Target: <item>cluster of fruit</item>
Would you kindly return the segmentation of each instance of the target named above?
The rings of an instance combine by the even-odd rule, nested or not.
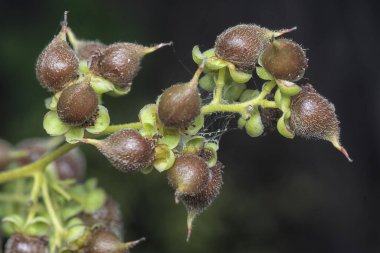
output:
[[[346,151],[340,144],[340,130],[334,106],[309,84],[298,86],[295,82],[301,80],[307,67],[308,60],[302,47],[290,39],[277,38],[294,29],[274,31],[252,24],[230,27],[216,38],[215,47],[202,53],[196,45],[193,50],[193,59],[199,66],[192,79],[187,82],[174,84],[162,92],[155,104],[148,104],[140,110],[138,123],[111,126],[107,109],[101,103],[102,94],[120,96],[128,93],[139,70],[141,57],[171,43],[164,43],[150,48],[131,43],[118,43],[106,45],[96,41],[78,40],[68,25],[65,17],[60,32],[43,51],[37,60],[36,69],[37,77],[42,86],[55,94],[45,102],[49,110],[44,119],[44,129],[52,136],[64,136],[68,144],[62,146],[62,154],[80,143],[93,144],[119,171],[150,173],[155,169],[160,172],[166,172],[170,186],[174,188],[175,202],[184,204],[188,213],[187,223],[189,240],[194,218],[208,207],[218,195],[222,185],[222,171],[224,167],[217,157],[218,142],[203,137],[200,132],[208,115],[221,112],[237,113],[240,117],[238,121],[239,128],[244,129],[250,137],[257,137],[277,129],[280,134],[288,138],[296,136],[328,140],[350,160]],[[26,242],[39,249],[29,252],[47,252],[46,242],[49,242],[50,251],[83,252],[124,252],[139,242],[121,243],[121,217],[117,205],[91,180],[80,182],[84,174],[76,170],[69,173],[59,168],[59,161],[67,156],[63,156],[54,162],[54,169],[37,168],[30,174],[12,174],[12,179],[33,176],[33,182],[27,181],[25,188],[31,189],[31,206],[26,211],[27,217],[7,215],[4,222],[12,225],[7,235],[15,234],[7,242],[7,252],[20,252],[13,249]],[[247,84],[254,72],[265,82],[260,90],[249,89]],[[3,145],[4,152],[0,152],[0,166],[12,160],[12,150]],[[212,93],[212,100],[205,105],[202,100],[199,87]],[[32,166],[39,166],[38,161],[55,160],[54,152],[34,162]],[[50,229],[43,224],[53,225],[54,233]],[[0,182],[7,177],[0,174]],[[109,135],[105,140],[99,138]],[[54,194],[56,201],[50,198]]]

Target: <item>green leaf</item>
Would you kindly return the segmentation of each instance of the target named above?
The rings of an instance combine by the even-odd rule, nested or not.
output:
[[[87,192],[87,195],[83,204],[83,208],[85,213],[91,214],[93,213],[104,205],[106,199],[106,195],[104,191],[102,189],[98,188],[91,191]]]
[[[94,134],[98,134],[104,131],[110,124],[110,119],[109,114],[107,108],[101,105],[98,106],[99,112],[98,110],[98,115],[95,121],[94,126],[87,127],[86,130],[87,131]]]
[[[59,117],[56,111],[49,111],[45,116],[43,122],[43,126],[45,130],[49,135],[54,136],[58,136],[63,134],[67,132],[70,128],[70,127],[62,122]]]

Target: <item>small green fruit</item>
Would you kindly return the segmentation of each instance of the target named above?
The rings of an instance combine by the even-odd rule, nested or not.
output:
[[[58,115],[62,122],[72,126],[92,126],[95,122],[98,110],[98,98],[95,92],[89,84],[89,80],[86,79],[78,83],[72,85],[64,90],[61,95],[58,101],[57,107],[57,111]]]
[[[291,40],[287,39],[279,39],[274,41],[269,45],[268,45],[260,57],[260,62],[267,72],[277,79],[285,80],[290,81],[296,81],[302,78],[307,67],[308,61],[305,52],[301,46],[295,42]]]

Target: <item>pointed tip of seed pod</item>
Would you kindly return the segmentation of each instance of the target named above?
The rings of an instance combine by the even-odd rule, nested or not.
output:
[[[272,33],[273,37],[278,37],[291,32],[297,30],[297,28],[295,25],[294,27],[286,29],[282,29],[277,31],[275,31]]]
[[[193,222],[196,216],[196,213],[191,211],[189,211],[187,218],[187,233],[186,242],[189,242],[191,235],[193,226]]]
[[[166,46],[172,46],[173,44],[173,42],[172,41],[165,43],[161,43],[157,45],[150,47],[145,47],[143,52],[144,54],[148,54],[154,52],[159,49]]]
[[[134,247],[143,241],[147,240],[145,239],[147,238],[143,237],[137,240],[128,242],[123,244],[123,249],[128,250]]]
[[[335,148],[339,150],[347,159],[349,162],[353,162],[353,161],[349,155],[346,149],[342,146],[341,145],[339,141],[334,138],[331,142]]]
[[[74,139],[72,140],[78,141],[82,143],[88,144],[96,146],[100,145],[101,141],[96,139],[82,138],[80,139]]]

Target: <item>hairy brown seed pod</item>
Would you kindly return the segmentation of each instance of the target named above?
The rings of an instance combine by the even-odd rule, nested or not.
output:
[[[260,57],[261,64],[272,76],[278,79],[286,80],[291,81],[296,81],[302,78],[307,67],[308,61],[305,52],[299,44],[291,40],[287,39],[279,39],[274,41],[269,45],[266,48]]]
[[[168,172],[168,179],[169,183],[176,191],[176,198],[183,194],[190,195],[194,195],[202,191],[206,186],[209,179],[209,170],[207,164],[204,159],[194,154],[185,154],[177,157],[173,166]]]
[[[94,57],[91,63],[91,69],[96,73],[100,75],[104,78],[108,80],[117,86],[121,88],[127,88],[131,86],[134,78],[137,74],[140,68],[140,61],[145,54],[144,49],[146,48],[138,44],[128,43],[117,43],[110,45],[101,51],[98,56]]]
[[[155,142],[142,136],[138,131],[130,129],[124,129],[116,132],[103,140],[84,139],[83,142],[91,144],[98,148],[99,151],[118,169],[123,172],[137,172],[149,166],[153,162],[155,155]]]
[[[84,156],[82,152],[77,148],[77,149],[72,150],[59,158],[54,162],[54,169],[57,175],[60,180],[75,179],[76,181],[80,181],[84,179],[86,168],[86,161]]]
[[[82,60],[90,61],[92,57],[98,55],[96,54],[100,54],[102,50],[103,50],[108,46],[98,41],[80,41],[75,51],[79,59]]]
[[[95,229],[92,233],[86,247],[80,252],[87,253],[123,253],[128,252],[128,250],[132,248],[145,239],[145,238],[135,241],[124,243],[119,240],[113,233],[104,229],[100,228],[101,229]]]
[[[65,123],[74,126],[91,125],[88,121],[93,119],[93,116],[97,113],[98,109],[98,100],[97,96],[95,92],[89,84],[89,80],[86,79],[78,83],[72,85],[64,90],[61,95],[58,101],[57,106],[57,112],[60,119]]]
[[[102,208],[96,210],[92,215],[84,213],[80,215],[81,220],[85,223],[86,226],[91,227],[95,225],[101,226],[115,234],[119,239],[123,239],[123,220],[121,210],[119,205],[114,199],[109,196],[108,195],[106,201]]]
[[[39,56],[37,60],[36,69],[36,74],[37,78],[42,86],[46,88],[50,91],[55,93],[63,90],[69,82],[75,79],[78,75],[79,61],[74,52],[70,47],[66,41],[66,34],[63,26],[61,33],[54,38],[42,52]]]
[[[340,131],[339,122],[335,113],[335,106],[315,90],[312,85],[308,84],[303,86],[301,92],[292,98],[291,109],[291,115],[289,123],[291,130],[297,135],[306,138],[313,138],[326,140],[330,142],[348,158],[348,160],[352,161],[349,157],[347,152],[340,144]]]
[[[203,69],[203,65],[198,68],[191,81],[187,83],[182,83],[176,84],[172,86],[165,90],[159,99],[158,104],[158,115],[160,120],[165,127],[172,128],[182,129],[187,127],[191,125],[195,119],[200,113],[201,106],[202,102],[198,89],[198,80],[201,73]]]
[[[224,168],[223,163],[217,162],[217,164],[208,170],[209,178],[205,188],[200,192],[194,195],[181,195],[180,199],[187,209],[188,215],[187,221],[188,231],[187,241],[189,240],[192,230],[192,225],[193,221],[197,215],[204,211],[215,199],[218,195],[222,186],[223,182],[222,177],[222,169]]]
[[[242,24],[227,28],[224,32],[217,36],[215,43],[215,52],[216,56],[220,58],[229,62],[233,63],[238,69],[246,71],[252,71],[255,67],[255,65],[259,56],[263,50],[270,42],[270,30],[253,24]]]
[[[48,244],[46,240],[42,238],[35,237],[31,237],[26,235],[20,234],[14,234],[8,240],[5,247],[5,253],[47,253],[49,252],[48,248]]]

